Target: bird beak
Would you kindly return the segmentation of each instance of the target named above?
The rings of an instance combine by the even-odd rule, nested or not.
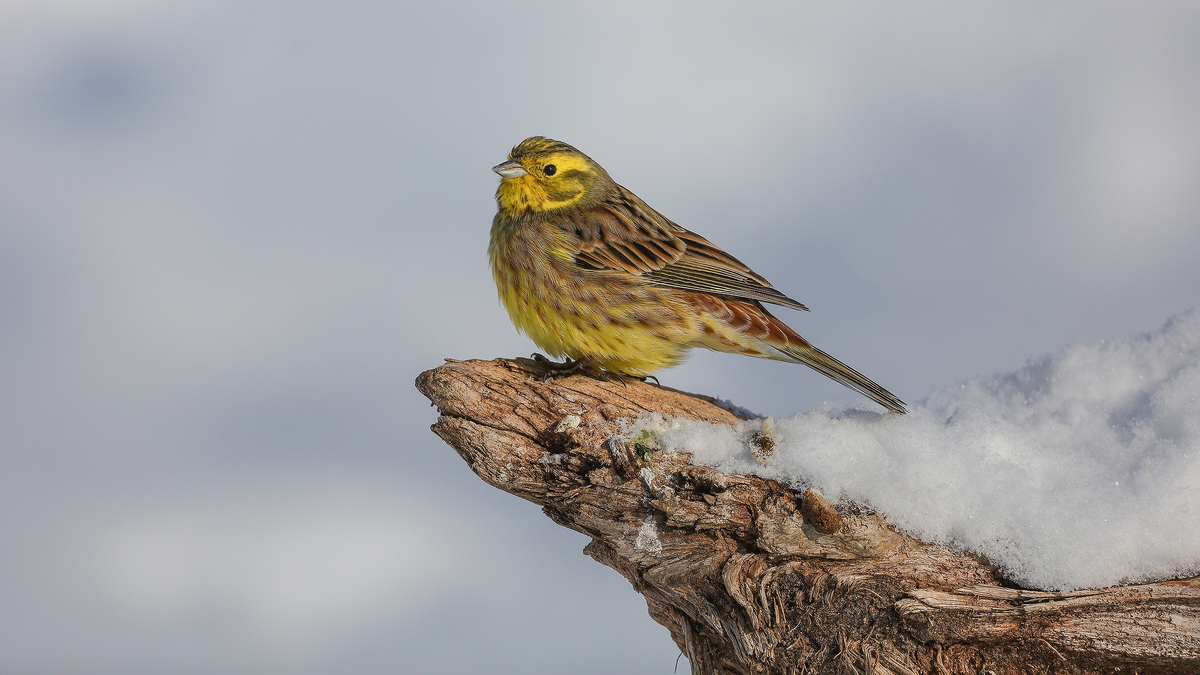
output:
[[[510,160],[493,167],[493,171],[505,179],[512,178],[516,178],[527,174],[527,170],[516,160]]]

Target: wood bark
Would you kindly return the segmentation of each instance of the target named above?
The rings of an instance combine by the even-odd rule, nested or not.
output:
[[[890,528],[882,516],[850,504],[833,504],[813,489],[801,494],[787,485],[750,475],[731,475],[691,463],[690,456],[623,442],[623,421],[649,412],[726,424],[739,422],[735,415],[706,398],[632,380],[607,381],[580,375],[546,382],[543,367],[528,360],[452,361],[418,376],[417,386],[440,410],[434,429],[488,484],[538,504],[553,521],[593,538],[584,552],[622,574],[645,597],[651,617],[668,628],[696,675],[770,673],[970,674],[1063,673],[1200,673],[1200,578],[1064,593],[1015,588],[980,558],[910,538]]]

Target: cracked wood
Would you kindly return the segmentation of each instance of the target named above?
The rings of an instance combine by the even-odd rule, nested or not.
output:
[[[813,490],[802,495],[785,485],[753,476],[730,475],[691,463],[688,454],[638,451],[619,440],[623,420],[652,412],[728,425],[739,419],[707,398],[637,381],[605,381],[579,376],[544,383],[545,369],[529,359],[449,362],[418,377],[417,386],[438,408],[440,416],[432,428],[488,484],[538,504],[553,521],[593,538],[584,552],[623,575],[646,600],[651,617],[666,627],[697,673],[871,673],[882,675],[985,673],[1200,673],[1200,580],[1194,579],[1058,594],[1010,587],[983,559],[905,537],[890,528],[881,516],[851,504],[833,504]]]

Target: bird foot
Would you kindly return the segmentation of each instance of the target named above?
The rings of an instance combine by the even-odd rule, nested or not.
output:
[[[620,375],[603,370],[595,363],[595,359],[591,357],[586,357],[576,360],[568,359],[561,363],[553,361],[540,353],[535,353],[530,356],[534,361],[547,371],[541,381],[546,382],[578,375],[582,375],[605,381],[624,381]]]

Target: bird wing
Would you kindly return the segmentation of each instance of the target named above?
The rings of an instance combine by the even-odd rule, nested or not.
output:
[[[640,276],[655,285],[748,300],[755,300],[807,311],[805,306],[773,288],[769,282],[738,260],[704,238],[683,228],[661,215],[628,190],[618,187],[614,195],[593,206],[571,212],[566,228],[575,245],[575,264],[588,269],[621,271]]]

